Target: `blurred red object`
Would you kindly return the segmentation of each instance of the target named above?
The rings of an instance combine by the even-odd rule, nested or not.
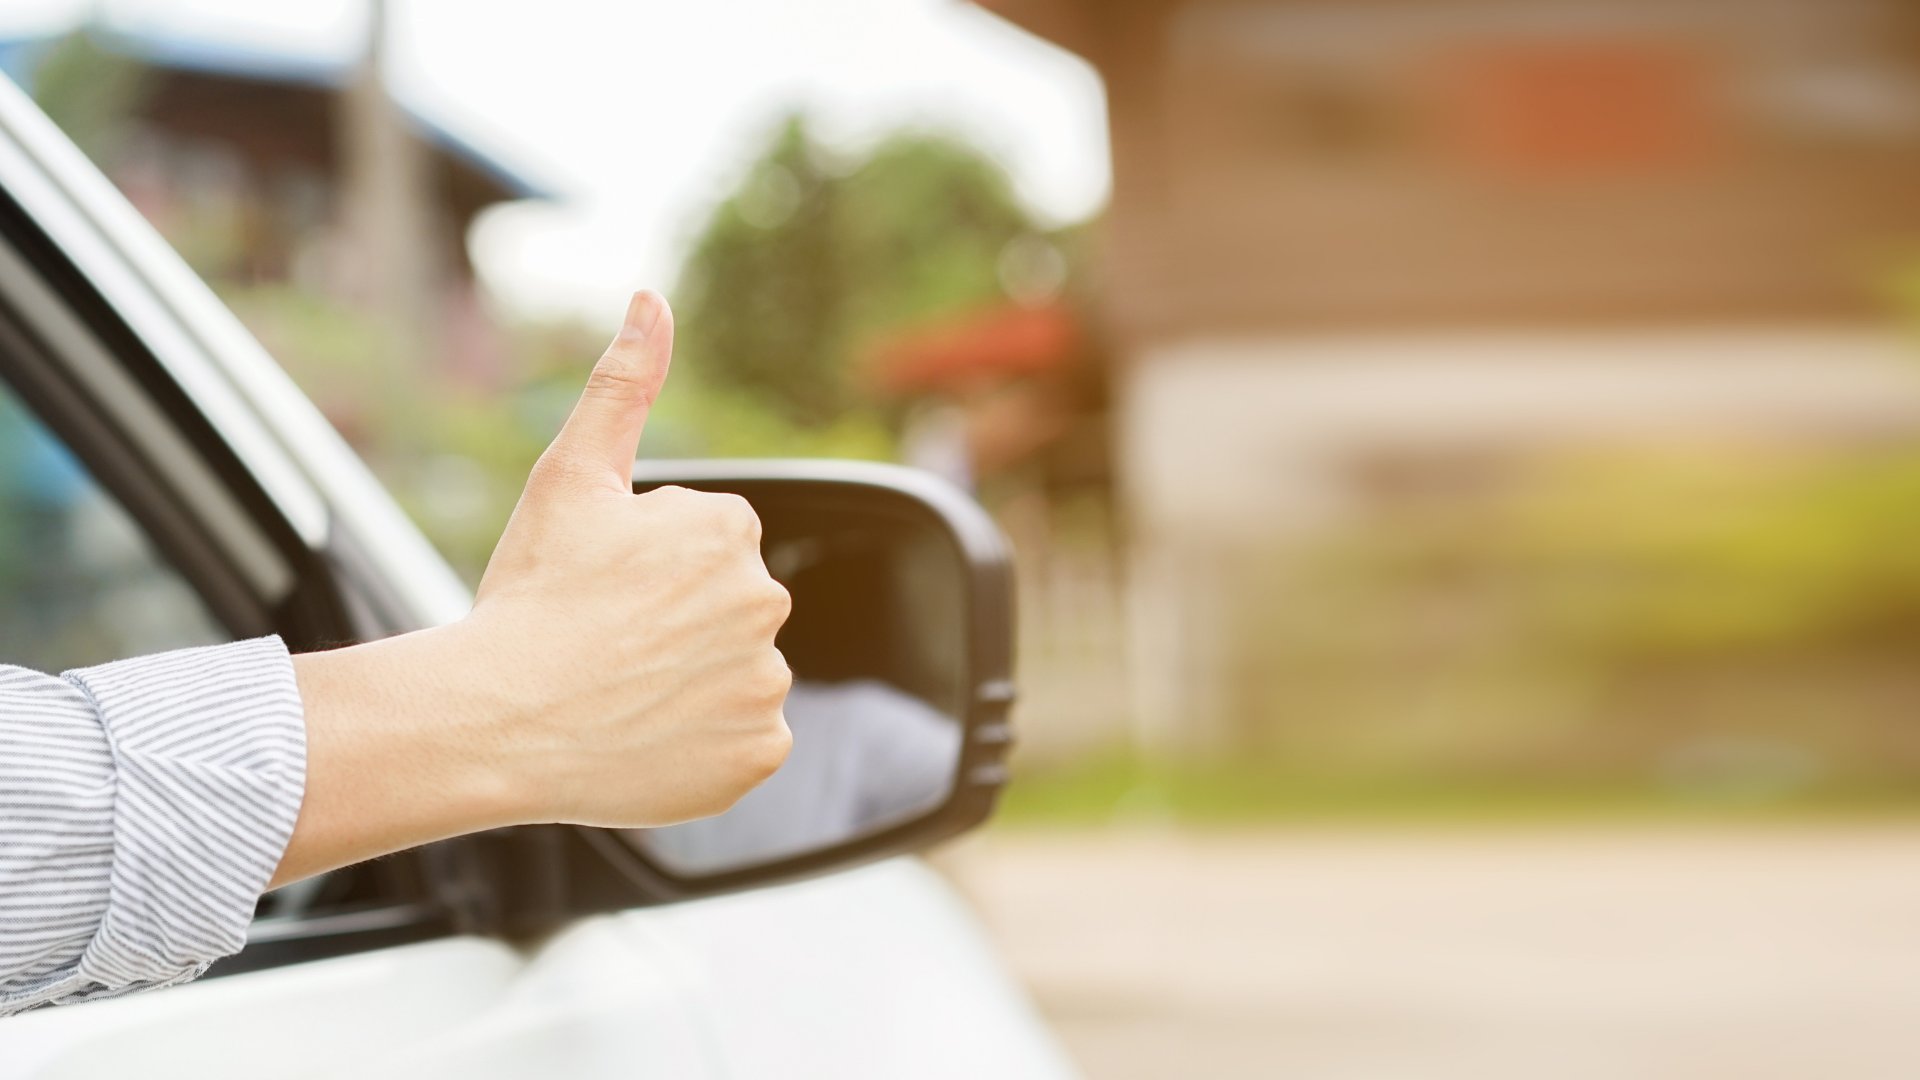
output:
[[[866,369],[875,386],[887,396],[960,395],[986,385],[1063,372],[1074,366],[1083,352],[1085,337],[1079,318],[1064,304],[1052,304],[1034,308],[1007,305],[937,322],[918,324],[876,342],[868,352]]]

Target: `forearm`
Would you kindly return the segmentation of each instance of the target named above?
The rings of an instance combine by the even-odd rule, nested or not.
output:
[[[270,885],[276,887],[335,868],[448,837],[532,820],[533,794],[517,776],[508,738],[512,706],[487,689],[500,681],[483,678],[486,659],[472,654],[482,647],[461,623],[348,648],[294,657],[294,668],[305,709],[308,751],[306,792],[293,834]]]

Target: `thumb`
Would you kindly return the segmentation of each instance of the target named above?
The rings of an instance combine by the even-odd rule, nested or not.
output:
[[[666,301],[656,292],[644,289],[632,296],[620,331],[596,363],[582,395],[548,452],[581,472],[605,471],[612,485],[624,490],[629,489],[633,463],[646,421],[668,373],[673,341],[673,320]]]

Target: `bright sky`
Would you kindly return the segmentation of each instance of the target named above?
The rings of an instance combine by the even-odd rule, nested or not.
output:
[[[502,303],[526,312],[577,312],[602,320],[638,285],[666,286],[704,209],[720,197],[778,118],[797,105],[833,143],[852,148],[900,125],[933,126],[965,135],[1004,162],[1024,199],[1045,218],[1062,223],[1092,214],[1106,199],[1109,181],[1103,91],[1087,64],[959,0],[539,0],[389,0],[396,19],[390,75],[401,96],[567,196],[561,205],[523,204],[500,208],[482,219],[473,243],[483,274]],[[0,34],[67,26],[91,8],[113,25],[338,55],[352,48],[364,28],[366,0],[7,0]]]

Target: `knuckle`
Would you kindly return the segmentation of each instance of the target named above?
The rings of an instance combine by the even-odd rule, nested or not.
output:
[[[713,790],[710,805],[703,808],[702,817],[722,813],[736,805],[745,794],[777,772],[787,761],[793,747],[793,735],[782,713],[776,708],[765,713],[766,722],[745,735],[731,749],[727,764],[733,771],[732,782]]]
[[[762,679],[767,696],[777,701],[783,701],[792,688],[793,672],[778,649],[768,649],[769,658]]]
[[[595,364],[587,382],[587,392],[596,396],[626,403],[651,405],[659,393],[659,382],[654,373],[626,348],[617,345],[608,349]]]
[[[755,783],[750,776],[742,776],[742,782],[736,784],[730,789],[717,790],[707,795],[702,803],[696,805],[689,816],[695,819],[713,817],[727,812],[737,805],[747,792],[751,790]]]
[[[792,672],[777,649],[767,647],[756,657],[748,662],[743,671],[738,686],[743,704],[753,707],[782,704],[792,687]]]
[[[758,567],[743,569],[739,587],[738,600],[746,617],[755,628],[771,632],[783,625],[791,611],[791,597],[786,588]]]
[[[691,492],[698,497],[702,513],[719,528],[737,533],[741,529],[750,527],[757,536],[759,520],[750,503],[743,496],[728,492],[702,492]]]
[[[717,548],[734,548],[743,540],[757,544],[761,534],[760,519],[748,501],[735,493],[711,492],[674,485],[663,485],[649,491],[642,497],[650,499],[663,510],[670,508],[688,516],[689,523],[715,539]]]
[[[634,505],[641,507],[653,514],[667,514],[684,505],[684,497],[692,493],[688,489],[675,485],[662,485],[647,490],[636,495]]]
[[[762,780],[770,776],[784,764],[790,754],[792,746],[792,733],[782,716],[776,716],[776,722],[755,740],[748,754],[747,766],[750,772]]]
[[[744,497],[731,493],[723,493],[716,496],[716,514],[734,536],[747,539],[757,544],[761,535],[761,523],[756,511]]]
[[[772,578],[766,577],[765,598],[763,602],[768,615],[774,622],[776,626],[784,624],[792,610],[792,598],[788,589]]]

